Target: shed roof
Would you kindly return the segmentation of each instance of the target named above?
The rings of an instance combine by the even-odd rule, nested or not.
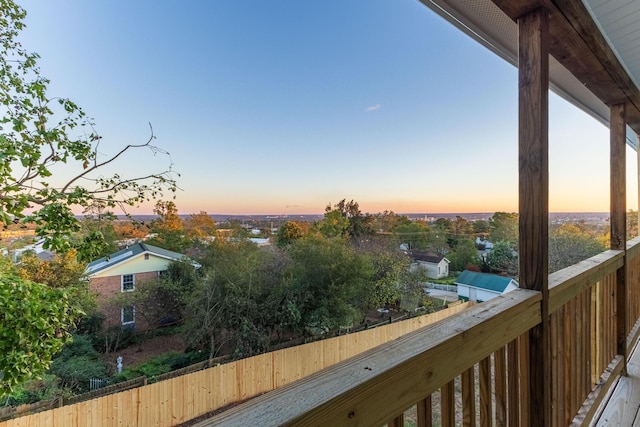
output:
[[[429,263],[437,264],[441,262],[445,257],[431,253],[426,251],[416,250],[411,250],[409,252],[413,259],[417,261],[421,261]]]
[[[489,274],[475,272],[464,270],[456,280],[455,284],[460,285],[464,285],[483,289],[501,293],[505,291],[509,284],[513,282],[517,287],[517,282],[511,278]]]

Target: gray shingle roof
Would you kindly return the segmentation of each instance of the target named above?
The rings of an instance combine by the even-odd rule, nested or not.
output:
[[[142,253],[150,253],[165,258],[173,260],[181,260],[187,257],[185,255],[172,251],[144,243],[138,243],[134,245],[92,262],[87,265],[86,272],[87,274],[92,275],[98,272],[106,269],[125,261],[133,258]]]

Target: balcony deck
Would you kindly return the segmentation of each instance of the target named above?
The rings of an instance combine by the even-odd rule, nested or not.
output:
[[[597,420],[593,425],[600,427],[613,427],[617,426],[624,427],[640,427],[640,351],[637,342],[633,351],[630,355],[627,365],[628,375],[620,377],[616,383],[609,398],[603,404],[598,410],[599,416]]]

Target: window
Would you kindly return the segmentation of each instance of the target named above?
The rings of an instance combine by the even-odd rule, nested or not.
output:
[[[149,260],[149,254],[147,253],[144,254],[144,259],[147,260]]]
[[[128,306],[121,309],[121,321],[122,325],[130,325],[135,323],[135,308],[132,306]]]
[[[121,291],[124,292],[129,292],[134,290],[135,288],[135,281],[134,276],[133,274],[129,274],[127,275],[122,275],[121,280]]]

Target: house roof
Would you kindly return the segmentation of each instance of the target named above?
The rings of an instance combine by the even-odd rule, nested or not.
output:
[[[464,270],[456,280],[454,284],[468,286],[492,291],[500,293],[504,292],[507,287],[513,282],[517,287],[517,282],[508,277],[498,276],[490,274],[481,273]]]
[[[637,47],[640,43],[640,1],[621,2],[596,0],[566,1],[532,0],[419,0],[424,4],[487,48],[517,67],[518,57],[518,17],[530,10],[540,6],[548,10],[550,17],[550,55],[549,59],[550,89],[606,125],[610,119],[609,105],[626,103],[627,142],[633,149],[637,147],[640,128],[640,60]]]
[[[155,255],[164,258],[177,261],[187,258],[185,255],[172,251],[144,243],[138,243],[90,263],[89,263],[86,269],[86,273],[91,276],[99,272],[132,259],[142,254],[147,253]]]
[[[441,256],[425,251],[417,250],[411,250],[409,252],[413,259],[417,261],[421,261],[429,263],[437,264],[441,262],[445,258]]]

